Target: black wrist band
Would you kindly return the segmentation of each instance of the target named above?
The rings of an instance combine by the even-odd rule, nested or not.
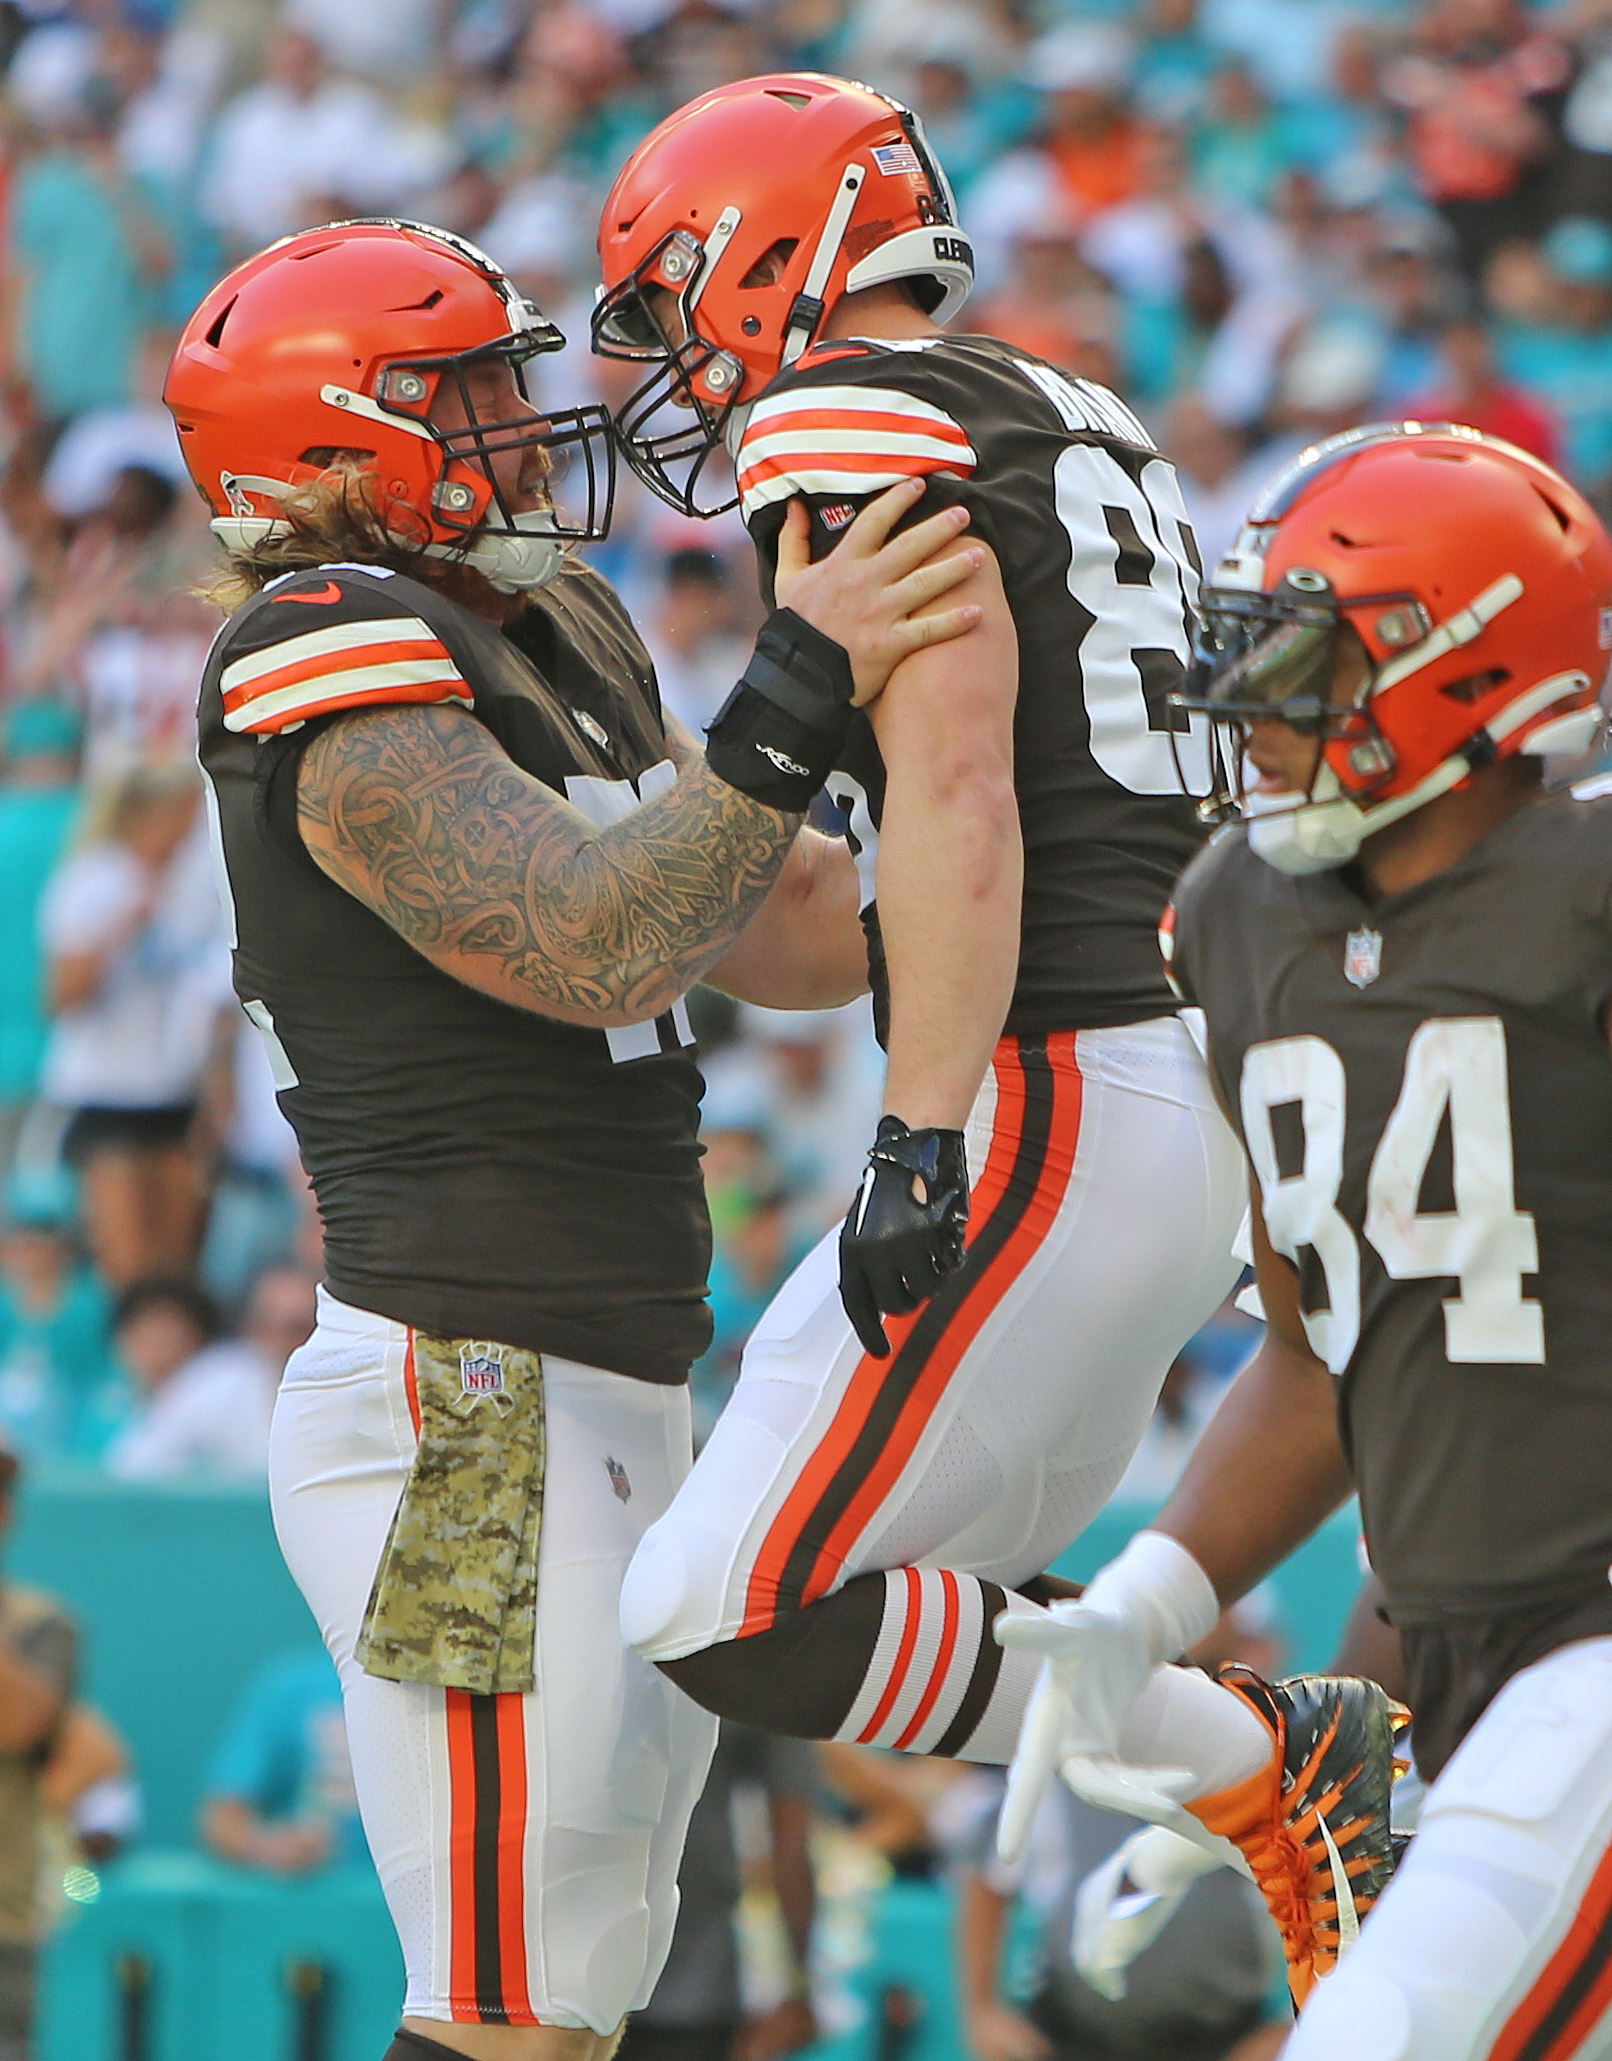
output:
[[[846,650],[789,610],[780,608],[764,623],[749,665],[707,730],[706,760],[715,773],[755,800],[784,813],[804,813],[834,766],[851,720],[854,681]]]

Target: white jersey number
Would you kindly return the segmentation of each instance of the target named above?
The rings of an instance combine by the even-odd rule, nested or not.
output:
[[[1542,1364],[1545,1354],[1543,1307],[1522,1293],[1523,1276],[1539,1269],[1536,1219],[1516,1209],[1506,1038],[1499,1018],[1433,1019],[1419,1026],[1408,1047],[1400,1094],[1379,1141],[1368,1176],[1364,1234],[1393,1280],[1454,1278],[1460,1292],[1443,1303],[1446,1357],[1454,1364]],[[1357,1342],[1360,1322],[1360,1262],[1356,1237],[1336,1205],[1342,1178],[1347,1093],[1342,1059],[1323,1039],[1305,1035],[1254,1046],[1246,1053],[1240,1086],[1243,1123],[1274,1248],[1297,1263],[1302,1247],[1313,1250],[1325,1277],[1328,1307],[1303,1316],[1310,1345],[1335,1374],[1342,1372]],[[1427,1168],[1446,1116],[1450,1131],[1455,1209],[1424,1213],[1418,1206]],[[1299,1169],[1282,1174],[1274,1112],[1295,1106],[1304,1145]]]
[[[1057,460],[1054,485],[1057,513],[1071,543],[1068,591],[1094,619],[1080,647],[1079,660],[1093,759],[1110,778],[1130,791],[1145,794],[1209,793],[1211,782],[1206,719],[1170,709],[1166,697],[1179,687],[1190,653],[1188,625],[1199,591],[1189,520],[1174,469],[1161,456],[1147,461],[1137,482],[1104,446],[1071,444]],[[1070,430],[1110,434],[1147,446],[1148,433],[1116,397],[1086,382],[1072,383],[1045,367],[1026,364],[1022,369],[1056,406]]]

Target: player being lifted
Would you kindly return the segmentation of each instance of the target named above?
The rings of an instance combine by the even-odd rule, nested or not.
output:
[[[621,1570],[690,1459],[685,1374],[710,1334],[703,1299],[709,1240],[695,1137],[700,1086],[678,997],[702,975],[753,999],[822,1006],[865,988],[851,861],[829,840],[796,836],[858,693],[875,692],[896,657],[972,626],[975,610],[932,607],[968,558],[921,566],[962,524],[951,515],[881,544],[907,493],[865,517],[843,566],[808,567],[799,521],[784,598],[702,752],[663,721],[648,657],[611,590],[566,549],[608,516],[608,448],[596,413],[545,420],[525,397],[524,367],[562,340],[480,251],[419,225],[361,221],[299,234],[236,269],[207,297],[182,336],[166,388],[195,482],[214,508],[239,603],[212,650],[200,691],[201,746],[235,915],[237,991],[268,1041],[324,1220],[327,1281],[315,1335],[288,1367],[273,1426],[272,1489],[279,1538],[341,1672],[359,1807],[404,1948],[409,1991],[393,2060],[590,2061],[652,1990],[671,1937],[682,1836],[709,1759],[712,1723],[612,1636]],[[568,528],[548,489],[553,460],[568,449],[598,491]]]
[[[1005,1829],[1011,1840],[1055,1764],[1128,1751],[1121,1729],[1136,1689],[1358,1488],[1370,1559],[1401,1637],[1419,1770],[1431,1784],[1415,1840],[1348,1958],[1312,1996],[1284,2053],[1290,2061],[1556,2061],[1612,2054],[1612,1321],[1607,1254],[1612,1245],[1612,794],[1545,791],[1541,761],[1592,742],[1612,631],[1612,542],[1579,493],[1528,455],[1465,429],[1404,424],[1352,431],[1306,453],[1262,495],[1211,589],[1192,697],[1248,752],[1247,822],[1216,840],[1183,879],[1166,939],[1180,991],[1206,1010],[1212,1068],[1251,1161],[1267,1342],[1229,1392],[1161,1518],[1045,1634],[1051,1674],[1030,1715]],[[1253,1860],[1321,1832],[1285,1792],[1275,1758],[1240,1790],[1196,1809]],[[1359,1912],[1346,1851],[1325,1899],[1289,1927],[1324,1972]],[[1261,1687],[1233,1671],[1226,1690],[1283,1730]],[[1368,1893],[1380,1871],[1356,1855]]]
[[[629,160],[605,206],[595,347],[652,367],[617,419],[633,465],[675,504],[709,509],[724,438],[767,577],[802,502],[824,562],[872,493],[919,477],[929,506],[964,505],[986,557],[962,589],[985,613],[967,649],[906,659],[836,765],[828,789],[848,814],[889,1067],[885,1114],[851,1215],[783,1287],[752,1339],[735,1393],[685,1488],[639,1549],[622,1592],[627,1638],[706,1706],[777,1729],[987,1760],[1009,1757],[1039,1660],[992,1639],[993,1620],[1041,1621],[1042,1572],[1106,1501],[1134,1448],[1173,1356],[1229,1289],[1244,1190],[1234,1142],[1157,964],[1156,921],[1202,832],[1176,775],[1169,696],[1182,680],[1197,585],[1192,543],[1174,473],[1120,401],[994,340],[944,331],[970,286],[970,249],[916,119],[878,92],[818,75],[778,75],[719,89],[674,115]],[[1210,1789],[1252,1777],[1269,1755],[1262,1719],[1201,1677],[1172,1672],[1143,1700],[1128,1744],[1136,1760],[1178,1762],[1195,1742]]]

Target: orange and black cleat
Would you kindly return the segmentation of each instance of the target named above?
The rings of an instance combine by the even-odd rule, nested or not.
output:
[[[1317,1981],[1331,1972],[1391,1877],[1395,1861],[1389,1819],[1397,1737],[1409,1715],[1376,1684],[1362,1679],[1314,1675],[1270,1685],[1243,1666],[1221,1668],[1216,1678],[1245,1702],[1273,1736],[1273,1755],[1265,1768],[1242,1783],[1191,1803],[1193,1815],[1240,1848],[1281,1932],[1295,2008],[1301,2008]]]

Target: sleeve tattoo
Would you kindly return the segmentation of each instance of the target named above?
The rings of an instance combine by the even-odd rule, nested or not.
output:
[[[499,1000],[567,1022],[602,1027],[646,1021],[668,1009],[726,951],[767,897],[802,821],[759,804],[711,773],[692,747],[673,786],[617,824],[598,830],[565,800],[515,765],[481,724],[463,710],[405,707],[345,717],[322,730],[305,748],[298,771],[298,821],[304,844],[322,870],[440,969]]]

